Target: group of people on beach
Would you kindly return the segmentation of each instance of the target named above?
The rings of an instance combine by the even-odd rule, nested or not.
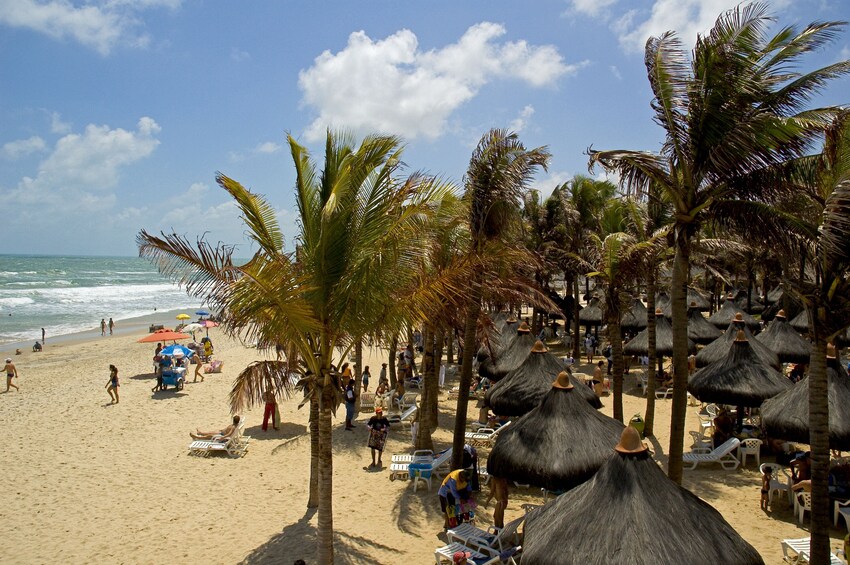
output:
[[[103,318],[100,323],[101,331],[101,336],[105,336],[108,327],[109,335],[113,335],[114,323],[112,318],[110,317],[107,323]]]

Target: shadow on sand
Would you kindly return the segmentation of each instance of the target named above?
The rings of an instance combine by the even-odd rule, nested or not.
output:
[[[267,431],[263,431],[260,424],[245,429],[245,434],[250,435],[253,440],[263,441],[264,440],[284,440],[293,439],[307,433],[307,429],[305,425],[297,424],[289,422],[282,422],[279,426],[279,430],[275,430],[269,425]]]

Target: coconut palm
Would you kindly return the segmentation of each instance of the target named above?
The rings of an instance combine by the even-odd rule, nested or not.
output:
[[[469,203],[469,224],[470,242],[469,255],[480,262],[480,258],[485,257],[489,244],[499,241],[517,220],[521,199],[535,172],[541,167],[545,169],[551,154],[544,148],[526,149],[516,134],[494,128],[483,136],[471,157],[465,180],[465,198]],[[453,441],[453,453],[452,468],[459,468],[462,462],[470,384],[472,380],[472,359],[476,349],[476,330],[481,309],[482,287],[484,280],[479,272],[469,280],[459,391]]]
[[[296,195],[300,229],[296,254],[284,253],[283,240],[272,207],[262,198],[220,174],[218,183],[236,199],[249,233],[258,249],[250,261],[241,266],[231,264],[229,249],[220,245],[213,254],[202,242],[196,252],[179,235],[157,238],[143,231],[139,236],[140,254],[154,259],[162,271],[175,275],[195,294],[200,295],[224,313],[226,329],[233,333],[242,333],[258,340],[261,346],[273,343],[288,344],[298,352],[304,376],[302,380],[316,404],[318,427],[318,502],[317,563],[333,563],[332,416],[340,402],[341,381],[333,366],[335,347],[342,344],[344,355],[356,339],[374,329],[372,312],[381,311],[394,288],[408,286],[406,278],[422,254],[423,220],[451,186],[418,173],[398,180],[401,151],[399,139],[391,136],[367,136],[357,148],[349,135],[327,133],[324,167],[319,170],[307,150],[289,136],[288,141],[296,172]],[[234,387],[234,405],[251,403],[259,369],[241,373]]]
[[[847,72],[848,62],[837,63],[805,74],[795,72],[800,58],[834,38],[842,24],[835,22],[809,24],[802,32],[787,26],[771,37],[765,30],[770,21],[765,3],[740,5],[720,16],[708,34],[698,38],[690,58],[673,31],[648,39],[645,51],[645,61],[653,94],[654,119],[664,129],[666,140],[659,154],[628,150],[590,151],[590,162],[619,173],[628,189],[641,194],[654,182],[665,192],[675,211],[673,238],[675,252],[671,289],[674,340],[674,383],[668,475],[681,483],[687,376],[687,313],[686,292],[692,241],[712,202],[731,199],[758,199],[771,191],[783,171],[776,165],[803,153],[838,110],[834,108],[802,111],[804,104],[830,79]]]

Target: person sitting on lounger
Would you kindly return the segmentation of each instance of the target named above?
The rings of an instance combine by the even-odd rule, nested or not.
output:
[[[194,433],[189,432],[192,439],[199,440],[208,440],[226,442],[232,437],[238,428],[238,425],[240,420],[240,416],[236,415],[233,418],[233,423],[220,431],[212,432],[206,432],[198,430]]]

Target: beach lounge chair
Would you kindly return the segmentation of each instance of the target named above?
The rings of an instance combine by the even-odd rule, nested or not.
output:
[[[435,461],[434,454],[429,450],[419,450],[411,454],[399,454],[393,455],[389,469],[390,472],[389,477],[391,481],[398,479],[406,479],[410,477],[410,464],[415,462],[420,465],[431,464]],[[448,460],[451,456],[451,448],[437,454],[438,458],[448,451]]]
[[[673,387],[663,387],[656,389],[655,394],[656,399],[663,399],[672,398],[673,394]]]
[[[403,413],[399,414],[397,413],[386,416],[390,424],[400,424],[407,427],[410,427],[419,408],[415,405],[414,405],[407,408]]]
[[[810,549],[810,537],[795,539],[786,539],[781,541],[781,546],[783,553],[783,561],[794,564],[805,564],[809,563]],[[836,554],[830,553],[830,565],[843,565],[844,561],[840,559]]]
[[[400,413],[405,411],[412,406],[416,406],[418,401],[419,396],[419,392],[405,392],[401,397],[396,399],[396,403]]]
[[[476,527],[469,523],[463,523],[454,528],[447,530],[446,535],[449,542],[457,541],[488,555],[495,556],[515,546],[519,543],[518,529],[525,519],[524,515],[510,522],[500,529],[492,525],[486,530]]]
[[[452,564],[454,553],[460,551],[470,553],[470,559],[477,564],[491,561],[490,556],[481,553],[472,548],[467,547],[459,542],[451,542],[447,545],[436,549],[434,553],[436,564],[441,565],[445,560]]]
[[[433,451],[429,450],[417,450],[412,454],[394,454],[391,459],[391,463],[411,463],[415,458],[420,457],[434,457]]]
[[[495,556],[491,559],[481,564],[482,565],[497,565],[501,564],[514,565],[519,565],[515,558],[517,558],[521,552],[522,548],[521,546],[515,546],[506,550]]]
[[[189,453],[194,455],[207,456],[215,452],[224,452],[231,456],[238,457],[244,456],[247,451],[250,436],[243,436],[244,426],[244,419],[242,419],[239,424],[235,433],[225,442],[213,440],[194,440],[189,446]]]
[[[375,393],[362,392],[360,396],[360,411],[374,411],[376,404],[376,398]]]
[[[465,435],[466,442],[473,447],[488,447],[492,448],[494,446],[499,433],[510,425],[511,421],[509,421],[497,428],[480,428],[474,432],[466,432]]]
[[[429,461],[427,460],[418,461],[415,459],[409,466],[409,475],[414,484],[414,492],[416,492],[418,485],[419,480],[426,481],[430,492],[432,476],[448,472],[453,449],[447,449]]]
[[[720,463],[724,470],[735,470],[741,463],[733,453],[740,445],[740,440],[736,438],[731,438],[710,452],[707,448],[699,448],[689,453],[683,454],[683,463],[689,469],[694,469],[700,463],[708,463],[713,462]]]

